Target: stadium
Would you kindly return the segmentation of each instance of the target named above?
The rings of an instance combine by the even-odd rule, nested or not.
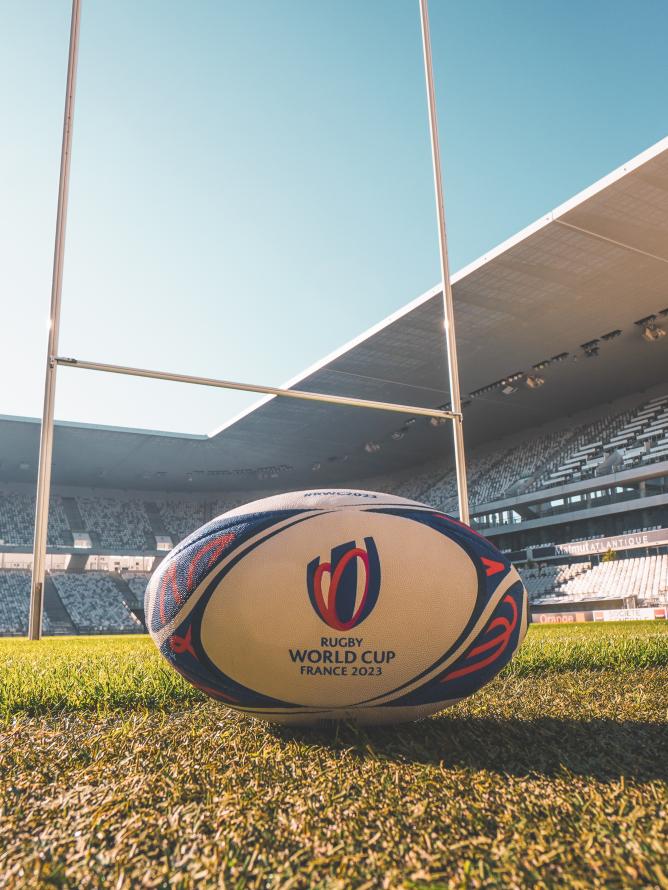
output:
[[[511,556],[523,575],[532,601],[534,622],[665,616],[668,603],[668,346],[668,138],[562,205],[453,277],[473,526]],[[156,431],[106,428],[63,423],[56,426],[45,605],[47,634],[141,631],[145,581],[167,551],[209,519],[237,505],[281,491],[334,487],[387,491],[429,503],[450,514],[458,511],[450,427],[430,418],[381,414],[360,422],[360,409],[266,397],[249,411],[207,436],[182,436]],[[441,342],[442,296],[437,286],[286,385],[290,388],[433,408],[448,406],[447,375]],[[39,430],[37,419],[1,417],[0,483],[1,633],[27,633]],[[618,558],[606,563],[607,550]]]
[[[465,888],[666,888],[668,639],[668,135],[453,274],[449,269],[427,2],[419,4],[441,276],[425,294],[403,293],[402,306],[278,387],[194,376],[187,364],[200,346],[188,311],[174,316],[188,331],[161,370],[108,364],[58,349],[81,0],[73,0],[42,418],[0,413],[0,887],[215,890],[457,890]],[[105,117],[91,117],[113,150],[110,181],[120,194],[122,129],[154,143],[152,101],[167,95],[169,137],[188,128],[173,121],[192,104],[212,120],[211,107],[188,93],[226,70],[250,133],[258,95],[245,57],[232,63],[236,42],[257,41],[253,76],[268,64],[291,141],[300,124],[284,99],[307,79],[298,64],[290,81],[284,18],[300,40],[310,32],[319,64],[333,64],[334,81],[313,81],[355,121],[345,90],[364,91],[343,73],[358,50],[337,4],[274,6],[202,4],[187,23],[164,6],[128,7],[146,30],[133,48],[123,6],[94,9],[89,73],[127,53],[129,95],[96,81]],[[56,419],[57,379],[94,381],[122,378],[126,401],[147,399],[137,378],[255,393],[260,398],[209,432],[183,432],[173,388],[155,415],[169,419],[160,429]],[[403,7],[349,5],[385,36],[362,50],[364,72],[389,57],[402,79]],[[159,311],[137,304],[121,324],[157,341],[172,323],[169,300],[155,283]],[[495,6],[475,20],[481,73],[497,78]],[[307,281],[309,318],[294,333],[291,348],[332,313],[324,281]],[[177,169],[167,164],[170,212],[152,208],[156,228],[174,226],[170,198],[189,206]],[[545,11],[517,17],[509,6],[503,11],[532,47]],[[9,332],[22,351],[27,304],[6,308]],[[559,32],[577,61],[572,28],[546,15],[550,43]],[[179,218],[178,235],[192,248],[210,220],[203,202],[193,241]],[[252,207],[263,190],[261,177],[239,191]],[[242,132],[246,174],[254,178],[257,159]],[[443,6],[438,15],[466,24],[467,10]],[[102,384],[94,409],[119,409]],[[293,197],[286,178],[285,228],[300,229],[288,206]],[[101,252],[89,261],[104,294]],[[348,132],[334,136],[332,152],[347,150]],[[467,45],[462,58],[473,71],[478,48]],[[597,17],[592,59],[605,44]],[[151,262],[163,263],[169,252],[159,240]],[[307,130],[312,135],[313,95],[307,90]],[[289,286],[272,290],[269,300],[288,301]],[[636,24],[624,9],[624,45]],[[111,216],[96,235],[113,242]],[[511,56],[511,29],[503,22],[504,52]],[[382,166],[375,132],[370,167]],[[199,283],[222,263],[218,251]],[[374,88],[386,93],[389,67]],[[235,108],[222,102],[226,128]],[[82,305],[65,318],[75,328]],[[123,113],[106,115],[120,96]],[[349,294],[340,305],[357,317]],[[257,297],[251,315],[265,314]]]

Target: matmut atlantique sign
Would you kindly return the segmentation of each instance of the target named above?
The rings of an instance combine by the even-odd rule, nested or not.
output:
[[[590,554],[603,553],[609,550],[617,551],[668,544],[668,528],[625,534],[614,537],[610,537],[560,544],[556,544],[556,552],[577,556]]]

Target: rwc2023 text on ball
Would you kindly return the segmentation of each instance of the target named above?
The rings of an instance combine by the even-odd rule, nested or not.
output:
[[[477,691],[507,664],[527,632],[527,594],[516,570],[491,543],[464,524],[421,503],[381,493],[350,490],[292,492],[260,500],[225,513],[186,538],[161,562],[146,591],[146,622],[156,644],[169,663],[193,685],[228,706],[263,720],[302,725],[344,719],[366,724],[399,722],[427,716]]]

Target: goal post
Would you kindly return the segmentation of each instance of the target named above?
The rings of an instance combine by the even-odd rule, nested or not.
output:
[[[72,0],[70,35],[60,168],[48,338],[39,452],[29,622],[29,639],[34,640],[41,638],[48,525],[53,444],[57,364],[55,360],[58,350],[60,327],[62,284],[69,187],[72,135],[78,56],[81,9],[81,0]]]
[[[453,424],[455,461],[460,520],[468,524],[469,515],[462,418],[452,292],[450,278],[430,39],[427,0],[419,0],[437,217],[440,261],[443,286],[444,323],[451,410],[446,410],[247,383],[82,360],[58,355],[63,271],[74,105],[81,10],[81,0],[72,0],[71,24],[53,268],[49,335],[48,340],[39,454],[29,621],[29,639],[38,641],[42,635],[45,572],[54,430],[54,412],[57,370],[59,366],[255,393],[278,397],[450,420]]]

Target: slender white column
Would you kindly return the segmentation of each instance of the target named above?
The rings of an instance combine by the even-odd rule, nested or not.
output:
[[[73,0],[72,7],[67,78],[62,143],[50,311],[50,322],[47,351],[37,487],[29,627],[29,639],[36,640],[41,639],[51,471],[54,425],[54,411],[57,365],[54,359],[58,351],[64,254],[67,214],[73,118],[78,53],[81,0]]]
[[[437,121],[427,0],[419,0],[422,31],[424,63],[426,81],[435,191],[437,214],[441,270],[443,285],[444,317],[449,383],[452,411],[455,416],[453,427],[457,485],[460,520],[469,524],[469,510],[461,404],[452,292],[450,278],[440,155]]]

